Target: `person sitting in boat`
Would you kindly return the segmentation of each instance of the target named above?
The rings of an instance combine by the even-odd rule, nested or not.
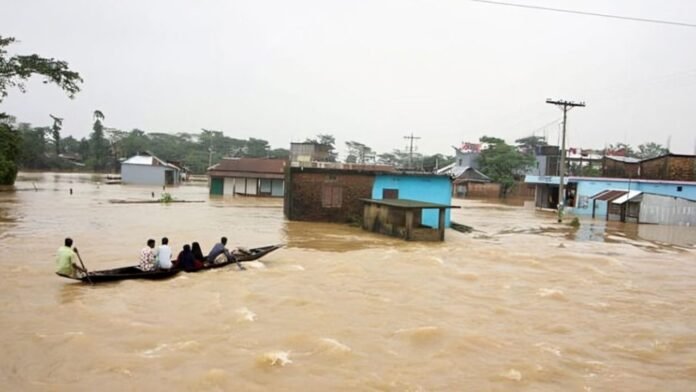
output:
[[[192,271],[196,270],[196,261],[190,245],[187,244],[183,246],[183,250],[179,253],[176,262],[177,268],[187,271]]]
[[[144,271],[151,271],[155,270],[157,266],[156,261],[156,256],[154,251],[155,243],[155,239],[149,239],[146,246],[142,248],[140,254],[140,258],[138,268]]]
[[[84,277],[86,273],[84,269],[77,265],[75,262],[77,256],[76,253],[77,249],[72,249],[73,241],[71,238],[65,238],[64,245],[57,250],[56,263],[57,268],[55,272],[59,275],[71,278],[80,278]]]
[[[163,269],[167,269],[167,270],[172,268],[171,255],[172,257],[172,251],[168,244],[168,237],[163,237],[161,241],[161,245],[159,247],[157,251],[157,264],[158,268]]]
[[[192,251],[195,263],[196,269],[198,269],[203,268],[206,257],[203,255],[202,250],[199,243],[197,242],[193,242],[192,245]]]
[[[207,257],[207,262],[213,264],[218,264],[228,262],[236,262],[241,271],[245,269],[235,258],[229,251],[226,247],[227,241],[227,237],[222,237],[220,242],[214,245]]]

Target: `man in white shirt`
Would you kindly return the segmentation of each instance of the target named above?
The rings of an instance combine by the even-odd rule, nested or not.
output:
[[[168,239],[169,238],[165,237],[161,239],[161,244],[158,249],[157,253],[157,257],[158,267],[161,269],[172,269],[171,255],[172,257],[172,251],[168,244]]]

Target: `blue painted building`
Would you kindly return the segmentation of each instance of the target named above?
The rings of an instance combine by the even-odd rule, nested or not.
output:
[[[609,178],[593,178],[571,177],[568,182],[576,184],[576,189],[577,197],[573,205],[568,204],[572,209],[572,213],[579,215],[593,215],[593,205],[594,203],[594,215],[600,217],[606,216],[609,201],[605,201],[598,200],[595,204],[591,198],[607,190],[612,190],[629,192],[639,192],[665,196],[669,196],[692,200],[696,200],[696,183],[692,182],[665,181],[657,180],[636,180]]]
[[[615,195],[620,197],[622,193],[630,195],[641,193],[674,197],[689,200],[696,200],[696,182],[615,178],[585,177],[566,177],[564,182],[566,183],[566,211],[578,215],[586,215],[600,217],[607,217],[607,210]],[[557,176],[528,176],[524,179],[526,183],[536,184],[536,206],[543,208],[556,208],[559,179]],[[607,191],[621,191],[612,195],[608,195]]]
[[[390,174],[377,174],[372,188],[372,199],[405,199],[447,205],[451,205],[452,189],[452,181],[450,177],[445,175],[421,174],[404,174],[392,173]],[[438,209],[425,209],[422,211],[421,224],[435,228],[438,227]],[[445,216],[445,226],[450,228],[450,210],[448,208]]]

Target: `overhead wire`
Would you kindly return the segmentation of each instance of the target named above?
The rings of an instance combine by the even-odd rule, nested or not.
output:
[[[681,22],[666,20],[646,18],[634,17],[585,11],[566,9],[547,7],[527,4],[513,3],[500,1],[486,0],[468,0],[473,2],[504,6],[540,10],[546,11],[581,15],[617,19],[640,22],[671,25],[685,27],[696,28],[696,24],[692,23]]]

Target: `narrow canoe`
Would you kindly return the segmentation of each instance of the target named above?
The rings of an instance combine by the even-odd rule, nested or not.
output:
[[[89,271],[89,281],[87,277],[77,278],[72,278],[62,275],[59,276],[71,279],[79,280],[85,282],[99,283],[133,279],[140,279],[157,280],[169,278],[177,274],[182,271],[176,269],[168,270],[143,271],[135,266],[130,266],[126,267],[112,269],[96,271]]]
[[[175,268],[167,270],[142,271],[135,265],[126,267],[89,272],[89,281],[87,277],[77,278],[73,278],[62,275],[59,276],[70,279],[78,280],[85,282],[99,283],[133,279],[139,279],[158,280],[172,277],[183,270]],[[235,254],[238,261],[245,262],[257,260],[283,246],[281,243],[280,245],[272,245],[249,249],[247,254]],[[196,272],[208,269],[213,269],[222,267],[235,263],[233,262],[226,262],[222,263],[206,265],[204,268],[194,271],[187,272]]]
[[[237,261],[242,262],[247,262],[257,260],[278,249],[284,245],[279,244],[277,245],[272,245],[261,247],[248,249],[248,253],[244,253],[240,254],[235,253],[234,255]],[[232,264],[236,264],[235,260],[216,264],[206,264],[203,268],[186,272],[197,272],[209,269],[214,269],[223,267]]]

